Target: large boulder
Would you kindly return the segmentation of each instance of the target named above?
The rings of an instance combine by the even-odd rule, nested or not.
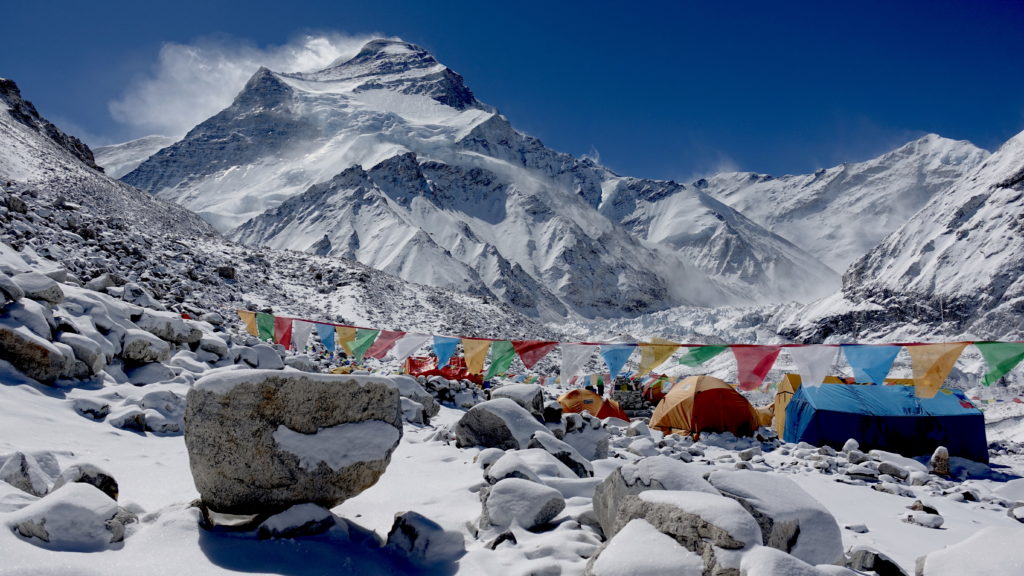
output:
[[[1013,575],[1024,574],[1024,555],[1020,553],[1022,529],[997,525],[979,530],[969,537],[959,542],[917,558],[915,576],[957,576],[965,574],[1000,574]]]
[[[843,545],[839,526],[827,509],[790,479],[780,476],[748,471],[715,470],[708,477],[708,481],[724,495],[737,500],[757,521],[761,528],[764,545],[782,550],[810,564],[832,564],[843,559]]]
[[[704,563],[701,556],[681,546],[672,538],[660,532],[645,520],[639,518],[630,521],[610,540],[601,549],[587,564],[585,574],[589,576],[661,576],[669,574],[681,576],[702,576],[704,572]]]
[[[564,464],[580,478],[594,477],[593,465],[574,448],[568,444],[547,433],[538,432],[533,435],[527,448],[539,448],[548,452]]]
[[[531,481],[518,478],[506,478],[493,486],[481,490],[482,512],[479,524],[482,529],[492,528],[504,530],[516,524],[525,529],[532,529],[547,523],[556,517],[565,507],[564,498],[558,490]]]
[[[85,483],[94,486],[113,500],[118,500],[119,490],[117,481],[107,472],[94,465],[86,463],[73,465],[63,470],[54,483],[52,490],[56,491],[64,485],[74,483]]]
[[[76,361],[81,363],[81,367],[86,375],[94,375],[103,370],[108,361],[99,343],[83,335],[68,332],[64,332],[59,335],[58,341],[68,346],[72,349]]]
[[[610,433],[605,427],[601,420],[593,416],[589,412],[562,414],[562,420],[565,430],[563,441],[572,446],[584,457],[590,460],[604,459],[608,456]]]
[[[466,553],[465,540],[462,534],[456,531],[447,531],[437,523],[413,511],[395,514],[394,524],[388,534],[385,546],[389,551],[399,553],[409,559],[415,566],[426,567],[455,562]]]
[[[417,380],[409,376],[401,375],[391,376],[392,380],[398,388],[400,396],[406,398],[422,405],[424,414],[427,420],[437,414],[440,410],[440,406],[432,394],[426,391]]]
[[[171,358],[171,349],[169,343],[149,332],[139,329],[133,328],[125,331],[122,342],[121,356],[127,361],[140,363],[165,362]]]
[[[665,490],[692,491],[718,495],[718,491],[702,477],[703,468],[664,456],[654,456],[631,463],[624,464],[618,469],[610,473],[594,491],[593,504],[595,514],[607,539],[613,537],[623,524],[619,524],[618,514],[627,496],[632,496],[648,490]]]
[[[43,496],[49,491],[52,480],[33,455],[18,452],[4,456],[0,463],[0,480],[31,495],[38,496]]]
[[[510,384],[493,389],[491,395],[491,399],[502,398],[509,398],[527,410],[537,418],[544,422],[544,395],[541,386],[534,384]]]
[[[175,313],[145,309],[139,319],[135,322],[138,327],[151,333],[166,341],[177,344],[192,343],[198,343],[204,335],[192,322],[187,321]]]
[[[43,498],[9,515],[6,519],[8,527],[25,540],[39,546],[54,550],[82,552],[93,552],[103,550],[125,539],[125,525],[137,520],[135,515],[119,507],[115,501],[92,485],[84,483],[70,483]]]
[[[546,432],[546,428],[535,419],[532,414],[511,399],[500,398],[483,402],[474,406],[459,420],[454,428],[457,446],[462,447],[480,446],[507,449],[519,449],[527,447],[533,434],[538,431]]]
[[[61,348],[30,330],[25,325],[18,325],[0,320],[0,356],[28,377],[46,384],[53,384],[63,373],[69,373],[73,367],[67,366],[67,360]]]
[[[402,424],[398,391],[388,378],[368,376],[315,374],[273,370],[232,370],[209,375],[199,379],[188,393],[185,420],[185,437],[194,481],[205,506],[217,512],[236,514],[265,514],[278,512],[296,504],[312,502],[330,509],[374,484],[384,471],[402,435]]]
[[[780,575],[793,576],[838,576],[842,575],[855,576],[859,574],[843,567],[826,565],[814,566],[775,548],[764,546],[758,546],[743,555],[740,565],[740,573],[744,576],[776,576]]]
[[[53,304],[57,304],[63,301],[64,297],[64,293],[58,283],[46,275],[36,272],[26,272],[12,277],[11,280],[22,290],[25,297],[35,300],[39,300]]]

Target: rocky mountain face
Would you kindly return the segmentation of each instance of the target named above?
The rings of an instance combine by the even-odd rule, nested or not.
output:
[[[919,331],[950,335],[963,334],[977,338],[1024,339],[1024,163],[1024,132],[1013,138],[947,190],[933,198],[907,222],[851,266],[844,276],[842,292],[805,310],[802,320],[790,322],[783,330],[783,334],[818,339],[833,335],[885,331],[887,326],[903,324],[918,327]]]
[[[379,40],[368,43],[357,56],[310,74],[283,74],[260,69],[228,108],[196,127],[182,141],[157,152],[123,180],[195,210],[223,231],[239,226],[232,236],[246,243],[350,257],[408,280],[493,296],[528,314],[551,319],[574,313],[589,317],[632,315],[682,304],[706,305],[797,300],[820,296],[838,287],[838,276],[808,254],[698,190],[669,182],[621,178],[598,164],[548,149],[537,139],[515,131],[505,118],[477,100],[460,77],[420,48],[403,42]],[[671,237],[640,221],[656,216],[636,208],[650,205],[647,189],[665,189],[693,201],[676,216]],[[818,284],[795,287],[784,279],[790,275],[817,278]]]
[[[850,264],[873,248],[886,236],[901,226],[929,201],[984,161],[990,154],[966,141],[956,141],[930,134],[876,158],[864,162],[844,164],[805,175],[775,177],[751,173],[722,173],[699,181],[694,185],[707,194],[729,205],[751,219],[814,255],[838,272],[843,272]]]
[[[505,338],[558,338],[561,334],[544,327],[495,300],[410,283],[355,262],[303,253],[250,248],[225,239],[203,220],[185,208],[161,200],[96,171],[44,134],[16,120],[7,108],[0,108],[0,270],[10,262],[23,262],[65,284],[108,294],[137,306],[186,313],[196,318],[213,311],[229,318],[237,308],[261,309],[291,316],[399,330]]]
[[[92,152],[87,145],[77,138],[66,134],[40,115],[32,103],[22,98],[20,90],[14,81],[8,79],[0,78],[0,106],[6,109],[9,119],[45,137],[74,156],[93,169],[103,171],[96,163]]]

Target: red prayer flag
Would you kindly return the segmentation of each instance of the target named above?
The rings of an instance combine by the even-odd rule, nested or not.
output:
[[[781,350],[781,346],[765,346],[742,345],[738,346],[730,346],[737,363],[737,377],[740,389],[745,391],[754,390],[760,386],[772,367]]]
[[[292,335],[292,318],[278,317],[274,317],[274,342],[280,344],[286,348],[286,349],[290,347]]]
[[[512,344],[515,351],[518,355],[527,369],[531,369],[534,365],[554,348],[558,345],[558,342],[542,341],[517,341],[513,340]]]
[[[406,335],[406,332],[398,331],[392,331],[382,330],[370,348],[365,352],[364,356],[370,358],[383,359],[391,348],[403,337]]]

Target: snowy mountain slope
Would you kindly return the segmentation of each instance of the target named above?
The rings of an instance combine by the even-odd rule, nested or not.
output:
[[[198,216],[177,205],[169,204],[90,168],[47,135],[10,118],[8,99],[0,99],[0,221],[0,240],[19,251],[25,259],[74,283],[94,282],[99,289],[195,316],[213,310],[231,318],[236,308],[257,307],[308,319],[343,321],[367,326],[444,334],[489,335],[493,337],[553,337],[559,332],[542,326],[494,300],[410,283],[355,262],[309,254],[247,248],[223,238]]]
[[[891,323],[916,324],[946,334],[970,333],[980,338],[1017,339],[1024,338],[1024,215],[1024,132],[1014,137],[971,172],[935,198],[873,250],[853,264],[845,274],[842,293],[832,298],[834,304],[815,307],[814,312],[789,330],[822,336],[850,331],[854,324],[862,329],[879,329]],[[842,309],[843,301],[871,307],[857,312]]]
[[[621,227],[619,220],[597,212],[605,182],[619,177],[597,164],[547,149],[540,141],[515,131],[507,120],[476,99],[458,76],[420,48],[401,41],[371,41],[357,56],[310,74],[282,74],[263,69],[256,73],[230,107],[196,127],[183,140],[155,154],[123,180],[195,210],[224,231],[274,207],[233,234],[246,243],[343,255],[414,281],[491,294],[529,314],[551,318],[565,315],[567,310],[587,316],[629,315],[685,303],[701,305],[804,299],[824,293],[777,280],[785,274],[820,277],[829,273],[814,259],[706,197],[698,217],[706,217],[701,232],[689,246],[663,245]],[[411,153],[414,161],[384,162]],[[372,185],[361,180],[363,172],[372,174]],[[834,275],[825,284],[832,290],[838,282]],[[330,217],[319,211],[329,205]],[[738,261],[723,267],[722,259]]]
[[[90,167],[102,171],[96,164],[91,150],[77,138],[66,134],[50,122],[41,116],[31,102],[23,99],[19,89],[15,82],[8,79],[0,78],[0,110],[5,111],[6,120],[16,122],[22,126],[42,135],[80,160]]]
[[[162,149],[175,143],[175,138],[158,135],[151,135],[127,142],[115,145],[99,147],[94,150],[96,163],[104,169],[105,173],[114,178],[119,178],[130,172],[152,155]]]
[[[721,173],[699,181],[695,185],[708,194],[735,208],[749,218],[816,256],[837,271],[842,272],[855,260],[876,246],[884,237],[898,228],[933,197],[979,165],[990,154],[966,141],[956,141],[930,134],[876,158],[864,162],[844,164],[805,175],[775,177],[751,173]]]

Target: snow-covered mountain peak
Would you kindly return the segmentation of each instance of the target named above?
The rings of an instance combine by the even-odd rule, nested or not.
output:
[[[103,171],[96,163],[92,152],[87,145],[77,138],[66,134],[40,115],[32,103],[22,98],[20,90],[13,80],[0,78],[0,110],[4,110],[17,122],[44,136],[79,159],[87,165],[96,170]]]

